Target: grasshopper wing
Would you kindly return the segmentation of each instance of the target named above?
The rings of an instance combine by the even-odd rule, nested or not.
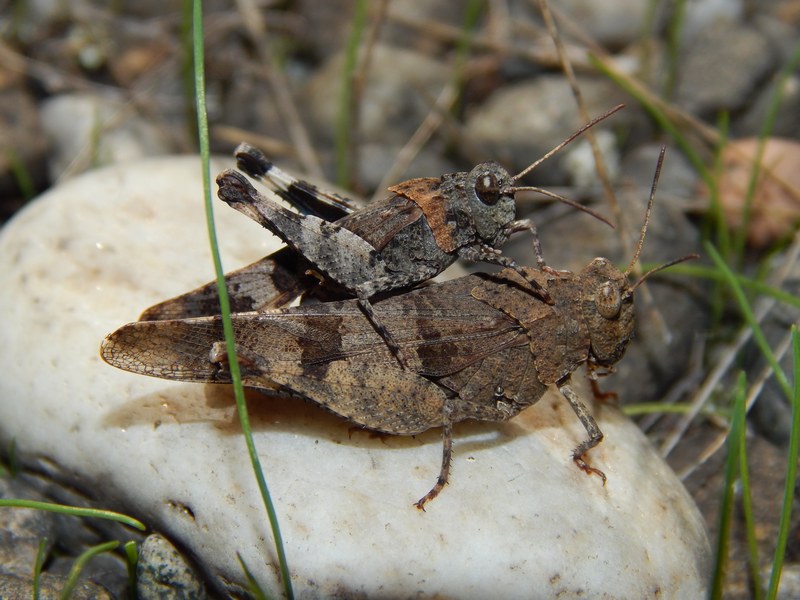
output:
[[[235,313],[276,308],[288,305],[315,284],[316,280],[305,273],[312,266],[298,254],[289,249],[284,248],[252,264],[227,274],[225,279],[231,303],[231,311]],[[305,215],[312,215],[331,222],[343,218],[356,210],[356,205],[351,201],[336,194],[319,189],[282,171],[267,159],[261,151],[243,142],[235,151],[239,168],[255,178],[270,183],[278,195]],[[155,305],[142,313],[139,321],[164,320],[216,315],[220,313],[216,282],[211,282],[194,290]]]
[[[258,149],[246,143],[241,143],[236,149],[234,153],[237,160],[237,167],[251,177],[260,181],[271,188],[274,192],[304,215],[313,215],[330,222],[335,221],[357,210],[357,205],[350,199],[329,191],[323,190],[305,181],[296,178],[280,169]]]
[[[414,223],[424,216],[423,211],[415,203],[399,194],[392,194],[384,200],[371,203],[366,207],[359,209],[353,201],[334,193],[325,191],[286,173],[277,167],[258,149],[243,142],[235,151],[238,168],[249,176],[267,185],[279,196],[305,216],[317,217],[328,222],[336,222],[367,242],[380,252],[400,230]],[[263,204],[264,200],[250,187],[242,187],[238,203],[234,206],[258,222],[262,222],[258,211],[243,210],[243,206]]]
[[[411,370],[399,369],[392,354],[354,300],[334,302],[261,312],[232,314],[235,337],[245,386],[299,394],[363,426],[392,433],[411,434],[441,425],[444,399],[459,392],[437,382],[438,378],[459,372],[509,347],[525,346],[528,340],[518,325],[500,311],[472,297],[469,292],[481,279],[475,275],[431,286],[377,301],[375,309],[393,331],[412,361]],[[220,316],[138,322],[125,325],[104,340],[100,353],[108,364],[136,373],[178,381],[226,383],[231,380],[222,348],[224,337]]]
[[[420,208],[410,200],[399,195],[394,194],[382,200],[376,201],[363,208],[340,219],[336,223],[347,229],[366,241],[378,251],[383,250],[395,237],[402,230],[423,218],[424,214]]]
[[[239,361],[245,386],[302,396],[358,424],[375,430],[398,434],[415,434],[442,424],[445,390],[429,380],[413,372],[399,369],[378,337],[372,335],[372,327],[354,303],[355,312],[341,317],[343,321],[353,320],[374,339],[372,345],[384,352],[383,359],[365,360],[375,354],[351,348],[361,359],[343,359],[340,352],[333,351],[340,334],[332,329],[339,318],[325,313],[321,328],[303,314],[267,313],[246,313],[233,315]],[[102,358],[111,365],[136,373],[173,380],[193,382],[230,383],[230,375],[222,348],[223,332],[220,317],[202,317],[193,319],[130,323],[104,339],[101,351]],[[363,337],[355,332],[356,340]]]
[[[318,280],[305,273],[311,266],[301,256],[288,248],[283,248],[251,264],[225,275],[225,281],[231,306],[231,312],[236,313],[265,310],[286,306],[313,286]],[[218,315],[220,311],[219,297],[217,291],[216,282],[212,281],[194,290],[157,304],[145,310],[138,319],[142,321],[154,321]]]

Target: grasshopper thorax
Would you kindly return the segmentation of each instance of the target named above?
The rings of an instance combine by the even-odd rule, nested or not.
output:
[[[627,275],[618,269],[605,258],[596,258],[580,272],[583,316],[587,325],[590,343],[590,361],[599,365],[608,367],[620,360],[633,334],[634,322],[633,296]]]
[[[504,241],[505,227],[515,219],[516,209],[512,177],[505,169],[495,162],[486,162],[476,166],[467,175],[463,200],[467,205],[460,208],[470,215],[478,241],[494,246]]]

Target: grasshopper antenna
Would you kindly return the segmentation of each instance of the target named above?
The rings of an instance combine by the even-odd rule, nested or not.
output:
[[[644,274],[632,285],[628,291],[628,294],[632,294],[634,290],[653,274],[680,263],[690,260],[698,259],[700,255],[693,253],[667,262],[648,271]]]
[[[531,191],[539,193],[543,195],[560,201],[576,209],[586,213],[598,220],[606,224],[613,229],[614,225],[605,217],[592,209],[573,200],[567,198],[554,192],[549,191],[545,189],[533,186],[523,186],[519,187],[515,187],[507,188],[503,191]]]
[[[622,109],[626,105],[620,104],[603,114],[595,118],[584,125],[559,144],[519,173],[511,178],[513,182],[517,181],[532,171],[537,167],[562,149],[587,130]]]
[[[584,125],[559,144],[519,173],[511,178],[513,183],[522,178],[548,159],[557,153],[576,138],[589,129],[598,123],[604,120],[623,108],[625,104],[619,104],[603,114],[595,118]],[[558,200],[576,209],[584,212],[613,228],[615,227],[610,221],[598,213],[578,203],[553,192],[548,191],[538,187],[528,186],[511,186],[503,190],[503,192],[532,191]]]
[[[659,155],[643,224],[640,233],[639,239],[632,259],[624,274],[627,277],[633,269],[639,259],[644,242],[646,233],[655,199],[657,186],[665,156],[666,147],[662,145]],[[669,267],[682,262],[699,258],[698,254],[689,254],[653,268],[644,274],[627,290],[625,295],[628,296],[650,276]]]
[[[640,230],[640,236],[634,254],[630,263],[624,273],[626,277],[630,274],[638,261],[643,245],[652,210],[654,204],[657,186],[665,156],[666,146],[662,146],[660,151],[652,184],[643,224]]]

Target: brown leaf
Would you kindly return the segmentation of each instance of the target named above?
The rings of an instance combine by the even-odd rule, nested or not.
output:
[[[800,222],[800,143],[778,138],[769,138],[766,143],[747,227],[747,240],[750,247],[765,248],[790,235]],[[727,223],[732,229],[741,227],[743,209],[759,142],[754,137],[730,142],[723,151],[723,168],[719,182],[719,197]]]

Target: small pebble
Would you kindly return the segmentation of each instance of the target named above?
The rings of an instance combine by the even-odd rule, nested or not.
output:
[[[172,544],[160,535],[154,534],[147,537],[139,547],[136,573],[137,581],[137,597],[141,600],[204,600],[206,596],[204,586],[185,559]]]

